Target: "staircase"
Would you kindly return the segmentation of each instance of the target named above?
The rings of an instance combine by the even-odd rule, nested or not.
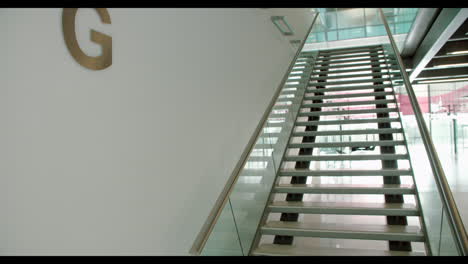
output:
[[[302,73],[291,73],[290,77],[299,76],[298,82],[308,82],[295,125],[274,186],[250,255],[372,255],[393,256],[426,255],[428,251],[417,193],[413,183],[413,175],[391,79],[394,78],[395,61],[384,53],[382,45],[321,51],[317,53],[303,52],[295,64],[304,66]]]

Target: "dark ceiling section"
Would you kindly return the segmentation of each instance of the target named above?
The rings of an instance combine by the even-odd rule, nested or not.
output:
[[[449,40],[450,41],[466,40],[468,37],[468,35],[466,34],[468,31],[468,24],[467,22],[468,20],[465,20],[464,24],[455,32]]]

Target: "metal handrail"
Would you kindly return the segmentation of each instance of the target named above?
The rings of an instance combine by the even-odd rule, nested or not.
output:
[[[424,120],[415,94],[396,44],[384,14],[381,8],[379,8],[380,14],[392,47],[401,70],[403,81],[407,89],[409,99],[412,106],[425,149],[428,154],[428,158],[437,183],[437,187],[449,218],[449,224],[456,239],[456,246],[463,256],[468,256],[468,237],[451,191],[435,148]]]
[[[263,116],[243,152],[239,161],[233,171],[224,189],[218,198],[205,223],[196,238],[194,243],[188,253],[195,255],[199,255],[204,247],[222,211],[226,204],[238,178],[247,161],[248,157],[256,142],[256,140],[262,131],[263,126],[272,110],[288,78],[289,74],[293,68],[296,61],[299,56],[308,37],[319,14],[317,12],[309,28],[308,29],[301,44],[298,48],[294,57],[291,62],[289,67],[284,76]]]

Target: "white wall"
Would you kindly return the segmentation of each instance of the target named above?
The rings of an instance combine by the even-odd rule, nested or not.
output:
[[[109,9],[112,25],[102,26],[95,11],[83,9],[78,12],[77,23],[80,46],[90,55],[99,55],[99,46],[89,41],[89,26],[113,37],[113,65],[105,70],[93,71],[83,68],[73,60],[64,44],[61,25],[61,9],[0,9],[0,18],[0,152],[0,255],[25,254],[117,254],[186,255],[273,95],[294,54],[287,40],[282,38],[264,11],[251,9]]]

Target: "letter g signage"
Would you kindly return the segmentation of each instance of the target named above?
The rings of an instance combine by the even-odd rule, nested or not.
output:
[[[112,38],[109,36],[93,30],[90,31],[91,41],[100,44],[102,47],[102,55],[95,57],[87,56],[80,48],[77,41],[75,29],[75,19],[78,8],[64,8],[62,16],[62,20],[63,32],[66,45],[73,58],[82,66],[92,70],[101,70],[109,67],[112,63]],[[106,8],[95,8],[103,24],[111,24],[110,16]]]

